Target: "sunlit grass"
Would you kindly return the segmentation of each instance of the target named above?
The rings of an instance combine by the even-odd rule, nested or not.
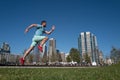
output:
[[[33,68],[35,69],[31,68],[0,68],[0,80],[119,80],[120,76],[120,65],[114,65],[112,66],[106,67],[90,68]]]

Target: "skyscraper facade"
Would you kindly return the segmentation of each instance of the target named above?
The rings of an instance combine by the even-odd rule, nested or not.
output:
[[[10,54],[10,45],[8,43],[4,42],[3,43],[1,48],[0,46],[0,56],[1,54],[0,58],[1,56],[0,60],[5,60],[3,61],[9,62]]]
[[[2,48],[0,48],[0,53],[10,53],[10,47],[8,43],[4,42],[3,41]]]
[[[98,51],[97,53],[98,47],[97,40],[96,36],[89,32],[84,32],[80,33],[80,34],[78,38],[78,50],[80,51],[81,57],[84,61],[85,57],[85,56],[87,53],[90,58],[92,64],[93,61],[94,62],[98,62]]]
[[[49,49],[48,53],[49,57],[49,62],[55,62],[57,57],[55,56],[57,56],[56,51],[56,40],[53,38],[52,37],[49,41]]]

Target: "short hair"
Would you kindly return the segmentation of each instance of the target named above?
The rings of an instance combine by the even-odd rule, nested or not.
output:
[[[41,26],[43,23],[47,23],[46,22],[44,19],[42,22],[41,20]]]

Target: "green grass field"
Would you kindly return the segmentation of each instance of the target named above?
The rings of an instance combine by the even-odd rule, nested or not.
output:
[[[31,68],[0,68],[0,80],[120,80],[120,64],[116,65],[115,65],[107,67],[90,68],[33,68],[35,69]]]

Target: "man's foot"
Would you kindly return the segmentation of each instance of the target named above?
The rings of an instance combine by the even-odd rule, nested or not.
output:
[[[25,61],[23,58],[20,58],[20,62],[23,66]]]
[[[43,51],[43,47],[39,45],[38,44],[38,48],[42,53]]]

